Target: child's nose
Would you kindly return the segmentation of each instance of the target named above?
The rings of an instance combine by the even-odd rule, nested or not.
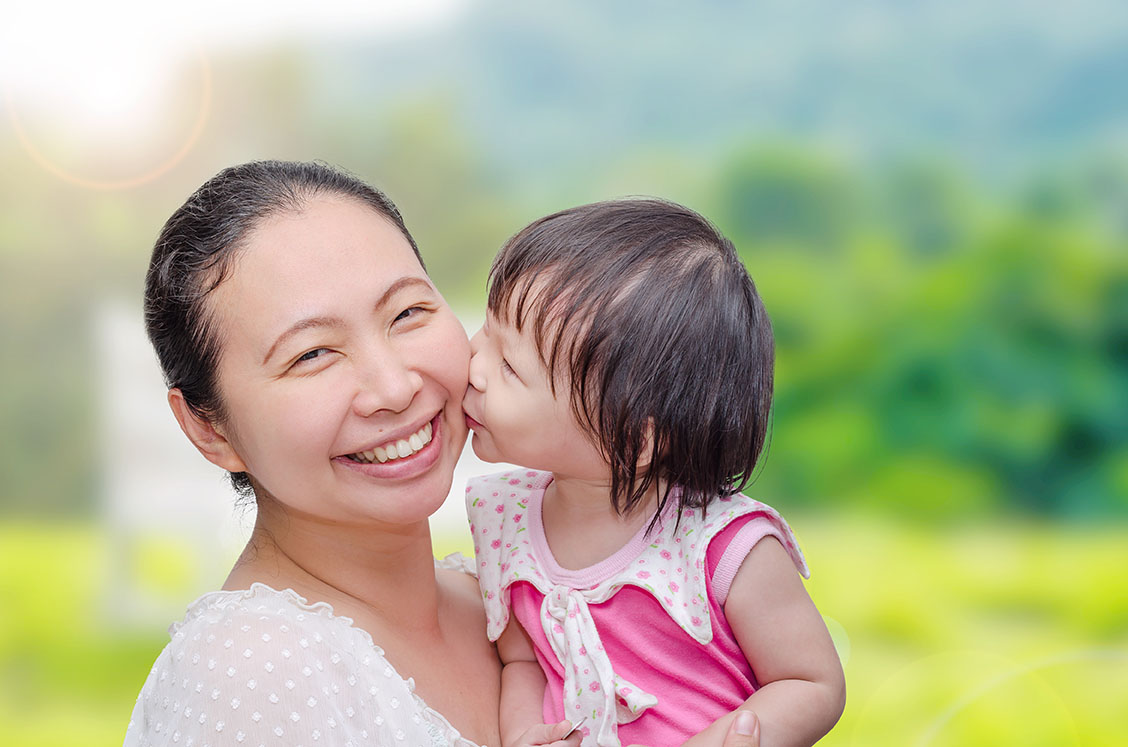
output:
[[[483,344],[485,334],[484,325],[470,337],[470,348],[472,354],[476,354],[481,348]]]
[[[485,386],[484,367],[484,357],[482,340],[484,331],[480,330],[470,339],[471,355],[469,369],[469,382],[470,386],[479,391],[484,391]]]

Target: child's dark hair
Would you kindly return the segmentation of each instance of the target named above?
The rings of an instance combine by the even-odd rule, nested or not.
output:
[[[617,512],[627,514],[637,506],[658,479],[666,482],[654,521],[676,485],[679,509],[702,507],[715,496],[740,492],[748,483],[765,442],[773,389],[774,344],[770,323],[753,282],[729,240],[699,214],[680,205],[656,199],[622,199],[570,208],[533,222],[506,242],[490,268],[489,312],[522,330],[527,324],[553,384],[571,381],[571,406],[611,465],[611,502]],[[638,464],[652,454],[648,469]]]

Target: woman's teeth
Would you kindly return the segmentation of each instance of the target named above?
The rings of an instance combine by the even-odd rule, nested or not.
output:
[[[352,460],[364,463],[372,463],[376,462],[383,463],[412,455],[420,450],[432,440],[432,426],[429,421],[424,427],[407,438],[398,440],[370,450],[349,455]]]

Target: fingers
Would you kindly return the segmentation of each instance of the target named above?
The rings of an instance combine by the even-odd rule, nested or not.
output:
[[[741,710],[737,712],[736,716],[730,726],[723,743],[723,747],[759,747],[760,739],[760,727],[758,719],[752,711]]]
[[[530,727],[522,736],[522,744],[549,747],[579,747],[583,737],[582,732],[576,731],[564,739],[565,735],[568,735],[572,728],[572,724],[568,721],[562,721],[554,724],[541,724]]]
[[[562,747],[578,747],[581,745],[584,735],[582,731],[576,730],[567,736],[567,738],[557,743]]]

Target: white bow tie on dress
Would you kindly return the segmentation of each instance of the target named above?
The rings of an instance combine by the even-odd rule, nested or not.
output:
[[[587,747],[620,747],[616,724],[632,722],[646,709],[657,703],[657,698],[615,674],[610,661],[603,647],[582,592],[557,585],[544,599],[541,609],[541,621],[548,640],[564,668],[564,695],[565,716],[575,724],[581,718],[589,718],[594,725],[582,743]]]

